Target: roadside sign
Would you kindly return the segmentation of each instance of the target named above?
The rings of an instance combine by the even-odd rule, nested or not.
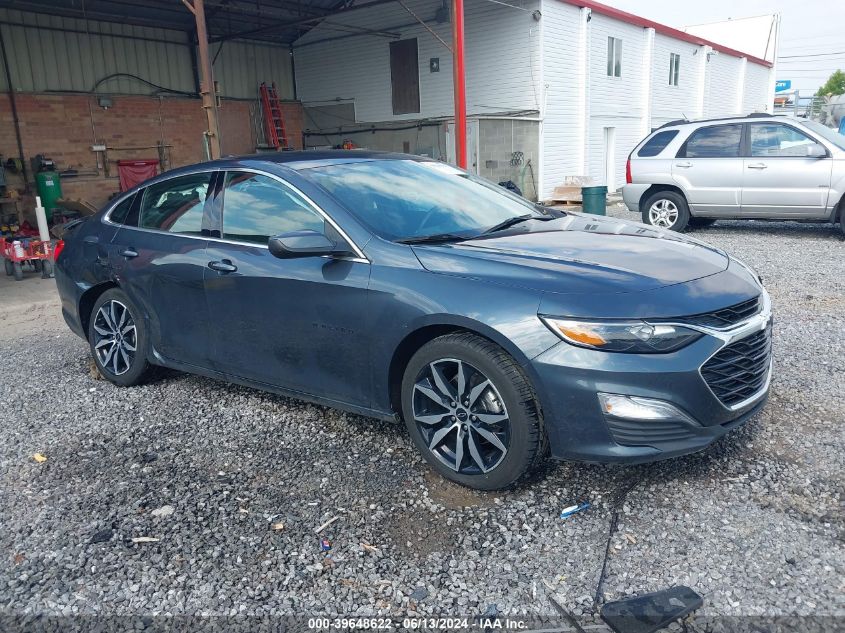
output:
[[[775,91],[778,92],[784,91],[790,89],[792,84],[791,80],[776,80]]]

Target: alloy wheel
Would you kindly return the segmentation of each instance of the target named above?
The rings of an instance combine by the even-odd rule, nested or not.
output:
[[[114,375],[120,375],[125,373],[131,368],[137,349],[137,329],[133,318],[127,306],[116,300],[111,300],[101,306],[96,315],[93,326],[94,332],[94,350],[101,365]]]
[[[659,199],[649,208],[649,220],[652,225],[662,228],[670,228],[676,224],[679,215],[678,208],[672,200],[664,199]]]
[[[510,421],[503,399],[493,382],[478,369],[465,361],[452,358],[444,358],[432,362],[422,368],[416,378],[413,390],[413,414],[416,425],[425,443],[436,458],[457,473],[469,475],[486,473],[498,466],[507,454],[510,441]]]

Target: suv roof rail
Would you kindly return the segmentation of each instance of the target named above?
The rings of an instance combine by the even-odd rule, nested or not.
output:
[[[774,114],[763,112],[755,112],[743,116],[739,115],[735,116],[726,116],[703,119],[679,119],[667,122],[651,131],[655,131],[663,128],[677,125],[681,125],[693,123],[702,123],[741,119],[746,118],[769,118],[779,116]]]

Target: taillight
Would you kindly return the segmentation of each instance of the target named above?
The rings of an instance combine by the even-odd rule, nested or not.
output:
[[[65,244],[63,240],[58,240],[53,248],[53,261],[56,262],[64,248]]]
[[[631,162],[630,158],[629,157],[626,163],[626,183],[628,184],[632,184]]]

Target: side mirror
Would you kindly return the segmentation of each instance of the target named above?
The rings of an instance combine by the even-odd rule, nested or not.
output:
[[[335,254],[340,254],[348,252],[345,244],[339,244],[331,240],[323,233],[308,229],[281,234],[270,238],[268,244],[269,250],[275,257],[285,259],[321,256]]]
[[[828,155],[827,150],[821,144],[816,143],[807,146],[806,154],[808,158],[826,158]]]

